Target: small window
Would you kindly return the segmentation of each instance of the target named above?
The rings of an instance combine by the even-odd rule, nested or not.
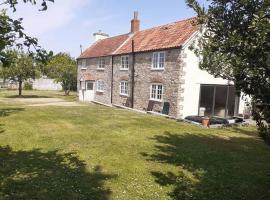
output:
[[[93,90],[93,89],[94,85],[93,87],[94,83],[91,81],[86,81],[86,90]]]
[[[86,65],[86,59],[82,59],[84,60],[80,60],[78,64],[80,65],[78,66],[82,69],[80,70],[83,70],[87,68]]]
[[[122,56],[121,59],[121,65],[120,69],[123,70],[128,70],[129,68],[129,56]]]
[[[151,87],[151,91],[150,98],[151,100],[162,101],[163,97],[163,85],[159,84],[152,84]]]
[[[121,81],[120,84],[120,95],[123,95],[128,96],[128,81]]]
[[[97,86],[96,91],[99,92],[104,92],[104,86],[105,88],[104,81],[100,80],[97,81]]]
[[[86,60],[84,60],[86,59],[82,60],[82,68],[80,69],[86,69]]]
[[[104,69],[105,67],[105,59],[104,58],[100,58],[98,61],[98,69]]]
[[[165,61],[165,52],[155,52],[154,54],[153,52],[152,65],[152,69],[164,69]]]

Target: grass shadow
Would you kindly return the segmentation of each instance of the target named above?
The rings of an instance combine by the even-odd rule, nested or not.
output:
[[[35,95],[20,95],[22,96],[16,95],[9,95],[11,96],[6,96],[6,98],[53,98],[49,96]]]
[[[104,200],[109,199],[111,193],[110,189],[104,187],[104,182],[109,179],[115,178],[117,176],[104,173],[101,166],[96,166],[91,173],[86,170],[86,166],[84,162],[78,159],[75,154],[71,153],[62,154],[56,151],[42,152],[38,149],[29,151],[15,151],[8,147],[0,147],[0,199],[49,199],[73,199],[100,199]]]
[[[169,194],[172,199],[203,200],[221,200],[244,199],[251,200],[255,199],[266,200],[270,199],[270,148],[259,139],[248,137],[223,138],[215,136],[205,135],[197,135],[188,133],[182,134],[176,134],[167,132],[162,135],[155,136],[152,140],[156,140],[155,153],[151,155],[141,153],[149,161],[172,165],[176,168],[175,171],[152,171],[151,173],[157,183],[163,186],[171,186],[174,190]]]
[[[24,108],[0,108],[0,117],[7,117],[11,115],[11,114],[15,114],[16,113],[24,110]]]
[[[232,127],[233,132],[238,133],[249,136],[253,136],[257,134],[258,136],[258,133],[256,129],[254,127],[254,130],[250,129],[252,130],[248,129],[248,130],[242,128],[236,127]]]

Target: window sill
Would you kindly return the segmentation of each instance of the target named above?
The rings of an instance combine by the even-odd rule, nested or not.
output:
[[[104,91],[97,91],[95,92],[101,94],[102,93],[103,95]]]
[[[124,97],[128,97],[128,94],[121,94],[120,92],[120,96]]]
[[[130,69],[120,68],[120,71],[128,71]]]
[[[97,68],[98,71],[104,71],[106,69],[104,68]]]
[[[151,98],[148,100],[161,103],[163,102],[162,98],[161,100],[157,99],[151,99]]]
[[[87,70],[87,67],[82,67],[81,70]]]
[[[164,68],[159,68],[161,69],[155,68],[151,68],[151,71],[164,71]]]

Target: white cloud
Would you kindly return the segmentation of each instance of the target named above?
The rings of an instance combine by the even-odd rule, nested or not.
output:
[[[48,10],[44,11],[38,11],[41,5],[32,6],[28,4],[22,4],[18,5],[16,12],[11,14],[14,18],[18,18],[23,17],[23,25],[26,32],[34,36],[40,36],[53,31],[57,30],[70,23],[76,17],[76,13],[82,8],[92,2],[89,0],[56,0],[55,3],[49,3]]]

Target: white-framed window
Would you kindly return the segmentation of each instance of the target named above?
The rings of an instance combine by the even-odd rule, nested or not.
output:
[[[105,67],[105,58],[99,58],[98,62],[98,66],[97,69],[104,69]]]
[[[123,95],[128,96],[128,81],[121,81],[120,84],[120,95]]]
[[[129,56],[121,56],[121,65],[120,70],[128,70],[129,68]]]
[[[163,85],[161,84],[153,84],[151,85],[150,94],[150,99],[153,100],[158,101],[162,101],[163,97]]]
[[[86,64],[87,66],[86,59],[83,59],[79,61],[79,65],[81,68],[81,70],[83,70],[87,69]]]
[[[162,70],[164,69],[165,61],[165,52],[155,52],[153,53],[152,62],[152,69],[158,70]]]
[[[97,92],[104,92],[105,85],[103,80],[97,80],[96,89]]]

